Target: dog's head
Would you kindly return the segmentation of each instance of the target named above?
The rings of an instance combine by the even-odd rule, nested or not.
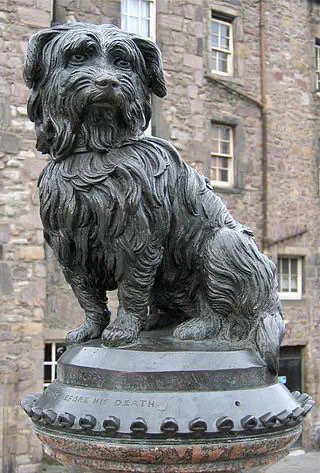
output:
[[[25,82],[32,91],[28,105],[29,118],[35,122],[38,150],[52,155],[53,159],[63,159],[75,146],[80,144],[88,149],[101,150],[117,145],[129,138],[136,138],[147,128],[151,115],[150,96],[151,92],[160,97],[166,96],[166,92],[160,51],[153,42],[122,31],[113,25],[95,25],[76,23],[49,28],[36,33],[29,42],[24,71]]]

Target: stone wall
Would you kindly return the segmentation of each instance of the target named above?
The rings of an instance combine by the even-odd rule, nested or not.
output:
[[[49,249],[44,249],[41,224],[39,219],[36,180],[47,158],[35,152],[34,131],[26,116],[27,89],[24,85],[21,74],[27,40],[33,32],[51,24],[50,0],[0,0],[0,286],[2,294],[0,329],[0,463],[3,473],[31,473],[40,467],[41,448],[31,431],[30,421],[17,406],[24,393],[42,390],[43,342],[62,340],[68,330],[80,323],[82,312],[66,284]],[[252,227],[259,245],[262,241],[262,145],[259,30],[259,2],[255,0],[188,0],[157,0],[157,41],[162,50],[169,94],[164,100],[155,99],[153,127],[156,134],[172,141],[187,161],[201,163],[204,173],[208,172],[211,122],[223,122],[236,128],[236,179],[234,189],[217,189],[236,218]],[[311,0],[268,0],[266,19],[268,111],[268,220],[269,256],[276,260],[279,254],[304,256],[304,291],[302,300],[283,302],[288,331],[284,344],[304,347],[304,389],[320,403],[320,384],[319,283],[320,269],[319,212],[319,96],[315,92],[314,56],[313,52],[315,37],[320,38],[320,4]],[[211,9],[234,17],[235,41],[235,75],[229,78],[211,74],[208,67],[208,33]],[[120,23],[120,1],[58,0],[55,4],[54,19],[58,22],[74,19],[83,21]],[[319,445],[320,426],[319,409],[307,421],[304,443],[306,447]],[[112,295],[111,305],[115,313],[117,299]]]
[[[1,0],[0,5],[0,215],[0,271],[1,308],[0,329],[0,472],[34,473],[40,467],[42,449],[31,430],[30,422],[19,407],[19,402],[24,395],[42,389],[43,331],[44,312],[46,304],[46,266],[44,252],[42,229],[38,213],[37,178],[45,162],[45,158],[36,154],[33,126],[27,118],[26,105],[28,93],[22,78],[22,69],[27,41],[32,33],[50,24],[50,0],[22,0],[15,3]]]
[[[270,248],[270,254],[274,257],[278,254],[300,255],[304,257],[304,291],[302,301],[284,302],[284,307],[287,324],[286,345],[304,345],[304,374],[305,390],[314,396],[318,407],[320,402],[319,382],[320,366],[319,322],[320,318],[319,295],[320,258],[319,233],[319,186],[317,169],[319,165],[319,117],[320,96],[315,93],[315,56],[314,52],[315,38],[320,38],[320,2],[307,2],[273,1],[270,6],[272,13],[267,20],[267,27],[269,38],[268,60],[270,65],[268,69],[268,85],[270,93],[269,122],[270,127],[269,138],[269,237],[272,242],[306,229],[305,233],[300,236],[291,238],[274,245]],[[320,411],[315,409],[306,424],[305,445],[320,445]]]

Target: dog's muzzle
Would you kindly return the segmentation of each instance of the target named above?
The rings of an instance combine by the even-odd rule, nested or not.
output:
[[[101,105],[104,104],[109,105],[117,102],[120,83],[117,78],[113,76],[108,74],[108,75],[105,74],[101,76],[94,80],[94,85],[99,93],[97,97],[93,100],[93,104]]]
[[[105,76],[101,76],[94,81],[95,86],[99,89],[104,92],[110,91],[114,92],[118,88],[120,84],[117,78],[114,77],[110,75],[103,75]]]

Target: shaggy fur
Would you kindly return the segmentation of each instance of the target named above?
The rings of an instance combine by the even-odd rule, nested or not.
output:
[[[204,339],[213,337],[228,341],[236,347],[239,341],[257,348],[273,372],[277,371],[278,351],[284,329],[277,291],[274,264],[258,250],[251,232],[234,220],[207,180],[184,162],[170,143],[158,138],[142,136],[151,118],[150,92],[162,97],[166,94],[160,51],[154,43],[123,32],[111,25],[96,26],[76,23],[52,28],[38,33],[30,40],[25,67],[25,81],[32,90],[28,110],[30,119],[36,123],[37,149],[52,156],[39,179],[41,211],[46,240],[53,249],[86,315],[84,324],[67,335],[68,342],[76,343],[101,337],[108,346],[134,342],[142,329],[148,325],[151,312],[174,321],[184,320],[174,329],[174,336],[180,339]],[[116,320],[109,324],[106,291],[118,288],[119,306]]]

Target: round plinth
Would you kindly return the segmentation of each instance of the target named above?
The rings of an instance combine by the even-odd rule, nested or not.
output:
[[[77,466],[77,471],[101,471],[111,473],[128,472],[141,473],[191,473],[232,472],[249,471],[260,466],[275,463],[289,453],[290,445],[297,439],[301,432],[301,427],[292,428],[276,435],[268,434],[263,437],[253,436],[249,438],[242,436],[217,440],[212,438],[178,441],[172,440],[148,441],[140,440],[125,442],[118,439],[108,439],[101,437],[90,438],[83,436],[75,436],[68,434],[58,434],[36,427],[35,432],[45,445],[45,451],[51,456],[62,463]]]
[[[292,394],[271,375],[265,364],[255,352],[248,350],[231,351],[212,342],[176,342],[173,337],[152,333],[143,335],[137,344],[121,348],[107,348],[97,341],[70,347],[58,361],[58,378],[42,394],[30,396],[23,401],[23,407],[33,421],[35,432],[43,443],[48,454],[63,463],[71,465],[74,471],[90,471],[150,473],[235,472],[246,471],[272,463],[287,455],[290,445],[300,436],[302,419],[312,407],[312,401],[308,395],[297,393]]]

